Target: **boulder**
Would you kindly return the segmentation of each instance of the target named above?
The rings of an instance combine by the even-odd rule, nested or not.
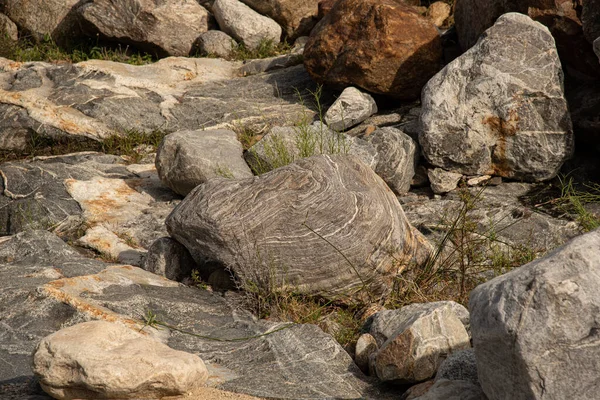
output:
[[[471,314],[471,325],[479,378],[484,391],[490,400],[501,399],[597,399],[597,370],[600,347],[597,310],[600,306],[600,299],[597,294],[600,277],[598,273],[600,231],[596,230],[576,238],[542,258],[482,284],[472,291],[469,306]]]
[[[298,37],[309,34],[311,30],[317,22],[319,0],[243,0],[241,1],[261,14],[269,17],[276,21],[282,28],[284,34],[290,42]]]
[[[393,381],[399,383],[414,383],[424,381],[433,377],[448,353],[470,347],[469,338],[467,331],[450,306],[443,302],[435,303],[413,304],[398,310],[383,311],[375,315],[370,332],[380,344],[379,349],[371,359],[371,367],[381,381]]]
[[[476,361],[474,350],[471,347],[470,349],[462,350],[451,353],[441,364],[437,371],[435,379],[437,381],[441,379],[451,380],[468,381],[478,386],[479,384]]]
[[[427,174],[431,187],[432,191],[436,194],[444,194],[453,190],[457,188],[458,184],[463,176],[461,173],[457,173],[445,170],[440,168],[427,169]]]
[[[375,173],[353,156],[313,156],[254,178],[240,180],[210,181],[198,187],[185,198],[167,219],[167,227],[171,236],[186,246],[197,262],[208,260],[217,261],[232,271],[245,287],[257,287],[261,290],[282,290],[321,296],[342,301],[353,302],[364,296],[376,298],[389,290],[392,277],[410,263],[422,264],[430,253],[430,246],[421,240],[421,235],[404,220],[402,209],[393,194]]]
[[[0,14],[0,32],[4,37],[9,39],[15,42],[18,40],[18,30],[16,25],[9,17],[4,14]]]
[[[99,32],[108,39],[134,45],[138,49],[161,56],[188,56],[197,37],[209,29],[209,12],[194,0],[180,0],[167,2],[158,0],[95,0],[82,5],[78,10],[87,29]]]
[[[194,47],[199,54],[207,56],[214,56],[222,58],[228,58],[230,55],[234,46],[236,46],[236,41],[230,36],[224,32],[217,30],[210,30],[203,33],[195,40]]]
[[[350,86],[356,86],[370,92],[388,95],[401,99],[414,99],[418,97],[424,84],[440,69],[442,50],[440,38],[436,27],[409,6],[395,0],[341,0],[336,2],[332,9],[314,28],[304,51],[304,64],[309,73],[317,82],[343,88]]]
[[[442,379],[437,381],[428,389],[426,393],[420,396],[410,398],[413,400],[488,400],[480,386],[469,381],[451,380]]]
[[[378,175],[383,179],[394,192],[399,193],[405,193],[409,191],[412,178],[414,177],[419,153],[417,143],[410,137],[400,130],[392,127],[383,127],[374,130],[369,134],[362,137],[375,148],[378,156],[377,164],[375,170]]]
[[[257,48],[263,40],[268,40],[276,44],[280,42],[282,31],[281,27],[274,21],[270,18],[262,15],[258,13],[243,3],[237,0],[216,0],[213,5],[213,12],[221,30],[228,34],[237,40],[244,43],[248,48],[253,49]]]
[[[181,351],[176,351],[157,341],[119,324],[102,321],[90,321],[62,329],[46,337],[40,342],[33,355],[33,371],[39,377],[42,388],[49,394],[58,399],[87,398],[120,398],[125,399],[148,398],[160,398],[164,396],[182,395],[189,391],[202,386],[208,378],[208,372],[203,361],[198,356]]]
[[[233,301],[212,292],[184,286],[131,266],[109,266],[105,263],[84,257],[58,237],[46,231],[29,231],[0,239],[0,307],[2,318],[0,357],[11,363],[0,363],[0,393],[14,393],[14,400],[26,399],[40,393],[31,371],[31,355],[36,345],[45,337],[63,328],[93,319],[99,319],[130,327],[133,332],[141,332],[161,341],[173,349],[197,355],[204,361],[209,373],[207,385],[232,392],[249,394],[263,398],[380,398],[376,389],[372,390],[350,357],[334,339],[313,325],[285,324],[256,319]],[[141,319],[149,310],[154,311],[157,320],[201,336],[198,337],[165,328],[155,329],[145,325]],[[192,398],[206,398],[198,394]],[[143,375],[132,379],[145,379]]]
[[[6,0],[2,2],[2,12],[10,18],[24,33],[32,35],[34,40],[40,40],[47,36],[51,37],[56,42],[63,43],[73,38],[73,34],[79,33],[76,27],[78,23],[78,18],[74,8],[80,1],[78,0],[32,0],[28,1],[16,0]]]
[[[593,9],[593,1],[587,0],[583,1],[561,0],[550,1],[528,0],[518,1],[506,0],[456,0],[454,18],[460,44],[465,51],[473,46],[483,32],[493,25],[498,18],[505,13],[514,12],[522,13],[547,26],[556,41],[556,46],[563,65],[567,71],[572,72],[576,75],[584,75],[588,77],[596,77],[600,76],[591,47],[585,38],[581,20],[583,16],[581,2],[586,9],[586,3],[590,4],[589,10]],[[593,12],[587,15],[593,16]]]
[[[243,151],[242,144],[238,141],[236,133],[230,130],[193,130],[180,131],[167,135],[159,146],[156,157],[156,168],[162,181],[174,191],[184,196],[188,194],[193,188],[213,178],[224,178],[229,179],[251,177],[252,173],[242,156]]]
[[[169,237],[158,238],[149,248],[143,265],[143,269],[152,273],[163,276],[171,280],[180,281],[191,277],[192,270],[197,266],[189,253],[185,247],[176,241]]]
[[[581,15],[581,19],[583,30],[584,35],[588,42],[593,43],[596,38],[600,37],[600,1],[596,0],[588,0],[582,2]]]
[[[449,64],[427,83],[422,94],[421,132],[419,138],[425,158],[432,164],[447,170],[468,175],[493,175],[530,181],[542,181],[554,177],[562,165],[573,154],[573,138],[571,122],[563,90],[563,75],[552,37],[546,28],[523,14],[511,13],[501,16],[493,27],[487,30],[478,44]]]
[[[353,87],[347,87],[340,95],[327,111],[324,116],[325,121],[328,127],[335,131],[345,131],[362,122],[372,115],[377,113],[377,106],[373,98],[369,94],[364,93]]]
[[[326,154],[331,155],[353,155],[361,159],[361,161],[372,168],[376,167],[378,160],[376,150],[362,139],[349,136],[341,132],[332,131],[319,121],[309,125],[304,124],[294,127],[275,127],[247,151],[245,156],[248,163],[257,175],[291,163],[296,160],[316,155]]]

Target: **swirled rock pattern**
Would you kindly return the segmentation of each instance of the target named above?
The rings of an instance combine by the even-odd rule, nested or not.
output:
[[[422,263],[431,250],[419,233],[406,221],[401,207],[392,192],[370,168],[353,156],[314,156],[254,178],[237,180],[212,180],[194,189],[170,215],[166,222],[170,235],[187,247],[197,262],[209,260],[220,262],[236,274],[242,283],[293,291],[350,301],[365,295],[376,296],[388,292],[391,277],[411,262]]]
[[[573,137],[572,126],[563,89],[563,74],[552,36],[546,28],[523,14],[510,13],[501,16],[493,27],[487,30],[481,40],[467,52],[449,64],[427,83],[422,94],[421,132],[418,138],[424,154],[430,163],[449,171],[470,175],[494,175],[531,181],[551,179],[573,152]]]

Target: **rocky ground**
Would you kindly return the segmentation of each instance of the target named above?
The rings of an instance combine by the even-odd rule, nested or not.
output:
[[[542,6],[539,2],[378,0],[329,0],[33,1],[1,3],[0,88],[0,398],[38,400],[51,398],[278,399],[597,399],[598,345],[600,188],[597,162],[600,36],[599,2],[558,1]]]

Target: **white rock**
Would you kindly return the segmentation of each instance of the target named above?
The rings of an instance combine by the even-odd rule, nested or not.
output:
[[[457,186],[461,178],[462,178],[462,174],[448,171],[440,168],[435,168],[433,169],[429,169],[427,173],[432,189],[435,194],[443,194],[454,190]]]
[[[329,128],[335,131],[345,131],[365,120],[370,116],[376,113],[378,109],[374,99],[370,95],[359,90],[353,87],[347,87],[335,101],[325,114],[324,119]]]
[[[208,378],[208,372],[202,360],[193,354],[174,350],[163,344],[120,324],[103,321],[92,321],[75,325],[56,332],[43,339],[35,350],[33,357],[33,371],[40,379],[40,383],[45,392],[58,399],[93,398],[117,398],[121,399],[158,398],[165,396],[180,395],[202,386]]]
[[[598,399],[598,385],[600,350],[600,325],[599,321],[600,299],[598,292],[600,285],[600,230],[596,230],[575,239],[544,257],[482,284],[472,291],[469,306],[471,313],[471,325],[479,378],[483,389],[490,400],[507,399],[521,400]]]
[[[228,34],[237,40],[242,42],[249,48],[253,49],[258,47],[262,40],[272,40],[275,45],[280,42],[282,32],[282,28],[272,19],[260,14],[241,2],[236,0],[216,0],[213,5],[213,12],[221,30]]]

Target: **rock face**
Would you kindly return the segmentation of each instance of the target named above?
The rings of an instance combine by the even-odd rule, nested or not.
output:
[[[193,354],[174,350],[165,345],[121,325],[104,321],[90,321],[66,328],[52,334],[42,340],[33,355],[33,371],[39,378],[43,389],[57,399],[88,398],[159,398],[165,396],[179,395],[202,386],[208,378],[208,372],[202,360]]]
[[[167,2],[156,0],[96,0],[92,2],[82,5],[78,11],[85,23],[105,36],[110,39],[129,43],[152,54],[156,53],[162,56],[188,56],[194,42],[199,35],[209,29],[209,16],[208,11],[194,0],[179,0]]]
[[[584,37],[581,18],[583,19],[581,2],[584,9],[593,10],[593,1],[574,2],[570,0],[542,1],[532,0],[517,1],[503,0],[456,0],[454,16],[456,27],[461,46],[466,50],[473,46],[481,34],[495,23],[496,19],[503,14],[511,12],[517,12],[527,15],[548,27],[555,39],[557,48],[563,64],[568,70],[594,77],[598,76],[597,67],[591,48]],[[593,16],[593,12],[587,15]]]
[[[377,106],[373,98],[369,95],[360,91],[353,87],[347,87],[340,95],[325,114],[324,119],[330,129],[337,131],[345,131],[358,124],[377,112]]]
[[[313,28],[317,21],[318,8],[319,0],[241,0],[246,4],[258,12],[271,18],[277,22],[283,29],[283,31],[288,40],[292,41],[298,37],[309,34],[311,29]]]
[[[156,167],[161,180],[177,193],[185,196],[196,186],[216,177],[229,179],[251,177],[252,173],[242,156],[243,150],[241,143],[237,139],[236,133],[230,130],[198,130],[194,131],[180,131],[167,135],[159,147],[156,158]]]
[[[0,363],[0,394],[6,382],[13,382],[21,392],[15,399],[24,399],[39,394],[32,383],[31,353],[42,338],[62,328],[93,319],[100,319],[127,326],[137,333],[145,324],[139,319],[151,309],[160,320],[184,330],[223,340],[246,338],[271,332],[266,335],[239,341],[220,341],[204,339],[165,329],[144,328],[143,332],[162,341],[173,349],[198,355],[205,363],[210,375],[207,385],[235,392],[270,398],[354,398],[369,397],[368,385],[348,354],[332,338],[313,325],[289,326],[257,319],[224,298],[209,291],[186,287],[137,268],[126,266],[107,267],[106,263],[85,258],[53,234],[42,231],[29,231],[0,239],[0,308],[2,312],[2,327],[0,345],[0,356],[11,363]]]
[[[510,13],[502,16],[473,48],[449,64],[425,85],[422,96],[421,131],[419,139],[424,155],[430,163],[447,170],[469,175],[493,175],[539,182],[554,177],[563,163],[573,152],[572,126],[563,92],[563,75],[552,37],[545,27],[522,14]]]
[[[282,32],[281,28],[275,21],[256,12],[246,5],[237,0],[216,0],[213,5],[213,12],[221,30],[230,35],[237,40],[244,43],[247,47],[253,49],[258,47],[262,40],[270,40],[276,44],[280,42]]]
[[[470,347],[469,337],[464,326],[453,311],[451,306],[442,302],[436,303],[413,304],[398,310],[383,311],[375,315],[370,331],[379,344],[379,350],[371,359],[372,368],[381,381],[393,381],[401,383],[413,383],[427,380],[434,376],[438,368],[448,353]]]
[[[490,400],[501,399],[592,399],[597,398],[597,370],[600,347],[598,339],[598,310],[600,301],[597,294],[600,281],[598,273],[600,231],[596,230],[575,239],[544,257],[481,285],[472,292],[469,304],[472,331],[479,378],[484,391]]]
[[[402,99],[413,99],[418,97],[422,87],[440,68],[441,52],[441,41],[435,27],[411,7],[393,0],[341,0],[335,4],[331,11],[315,27],[305,48],[304,57],[304,64],[311,76],[318,82],[339,87],[356,86],[371,92],[389,95]]]
[[[421,263],[429,253],[429,246],[421,241],[421,236],[404,219],[402,210],[392,193],[370,168],[351,156],[314,156],[254,178],[241,180],[210,181],[192,191],[167,219],[169,234],[187,247],[197,263],[207,260],[218,261],[235,273],[242,283],[273,287],[348,301],[364,296],[364,288],[369,287],[371,297],[387,292],[390,277],[410,261]],[[387,249],[394,249],[391,255]]]

